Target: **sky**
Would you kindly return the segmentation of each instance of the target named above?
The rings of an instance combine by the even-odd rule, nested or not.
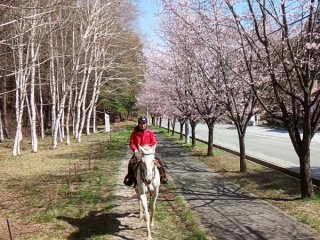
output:
[[[150,39],[153,41],[158,41],[158,39],[159,39],[154,31],[156,24],[155,14],[159,8],[158,7],[154,2],[153,0],[136,0],[136,4],[141,14],[138,20],[139,27],[148,39]]]

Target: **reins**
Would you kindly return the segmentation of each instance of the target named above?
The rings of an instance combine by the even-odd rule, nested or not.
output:
[[[148,190],[150,196],[152,196],[153,192],[150,190],[150,186],[148,185],[151,185],[147,183],[145,177],[144,178],[144,173],[143,169],[140,168],[140,176],[143,182],[146,186]],[[155,171],[153,171],[153,175],[152,180],[154,180],[155,176]]]
[[[140,163],[142,162],[142,158],[138,160],[137,163],[136,163],[140,170],[140,177],[143,182],[146,186],[148,190],[150,196],[152,196],[153,193],[152,192],[150,189],[150,187],[145,178],[144,174],[144,170],[140,167]],[[153,172],[152,180],[151,183],[154,180],[155,176],[155,167],[157,167],[157,163],[154,159],[155,165],[152,170]],[[152,155],[152,153],[150,154],[142,154],[145,155]]]

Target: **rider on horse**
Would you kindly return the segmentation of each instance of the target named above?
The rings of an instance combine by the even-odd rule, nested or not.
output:
[[[129,142],[129,146],[130,148],[134,153],[129,162],[128,167],[128,172],[125,178],[124,179],[124,184],[128,186],[131,186],[135,181],[134,170],[134,166],[137,161],[141,158],[141,154],[138,149],[139,149],[139,145],[141,146],[146,145],[153,146],[156,144],[156,140],[154,135],[152,131],[146,129],[147,127],[147,118],[143,116],[138,118],[138,126],[136,126],[131,134]],[[160,179],[161,183],[166,184],[168,180],[167,179],[162,161],[158,158],[160,157],[155,156],[158,167],[159,165]]]

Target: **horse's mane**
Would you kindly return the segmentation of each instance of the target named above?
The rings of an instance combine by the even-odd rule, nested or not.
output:
[[[153,148],[149,145],[143,145],[142,147],[144,150],[146,154],[150,154],[153,153]]]

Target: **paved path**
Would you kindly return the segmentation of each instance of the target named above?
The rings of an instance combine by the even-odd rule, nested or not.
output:
[[[295,239],[311,240],[312,239],[320,239],[320,236],[317,236],[311,231],[267,203],[245,192],[240,188],[218,177],[218,175],[211,171],[202,163],[194,158],[184,154],[175,146],[163,137],[156,133],[156,137],[158,141],[157,152],[167,166],[167,172],[174,181],[182,195],[192,210],[196,211],[200,217],[201,223],[208,231],[210,235],[214,236],[219,240],[223,239],[230,240],[261,240],[268,239],[273,240],[284,239],[288,240]]]

